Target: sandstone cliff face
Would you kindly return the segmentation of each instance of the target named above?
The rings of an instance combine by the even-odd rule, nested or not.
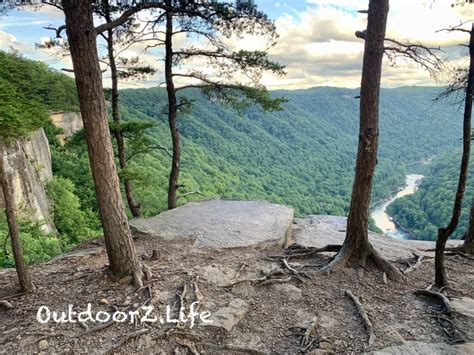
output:
[[[50,114],[50,118],[55,125],[63,129],[64,133],[58,136],[61,143],[64,144],[66,138],[83,128],[83,124],[82,119],[80,113],[72,112],[56,112]]]
[[[47,232],[54,232],[54,226],[50,217],[50,208],[45,189],[45,184],[52,176],[51,157],[48,140],[42,128],[35,132],[30,138],[17,141],[5,149],[5,154],[3,157],[7,176],[13,188],[13,195],[16,208],[20,211],[20,215],[28,216],[36,220],[45,222],[43,229]],[[3,196],[0,190],[0,208],[4,208]]]

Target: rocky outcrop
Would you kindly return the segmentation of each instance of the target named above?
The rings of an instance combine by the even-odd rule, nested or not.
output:
[[[13,195],[16,208],[26,217],[45,222],[43,229],[47,232],[54,232],[54,226],[50,218],[50,208],[45,189],[45,184],[52,176],[51,157],[48,140],[43,129],[39,129],[29,138],[22,139],[12,144],[5,149],[4,161],[7,177],[11,182],[13,189]],[[4,208],[3,196],[0,190],[0,208]]]
[[[70,136],[83,128],[83,122],[80,113],[72,112],[55,112],[50,114],[50,118],[55,125],[63,129],[63,133],[57,136],[62,144],[64,144],[66,138]]]
[[[293,222],[293,210],[288,207],[263,201],[210,200],[206,201],[189,203],[151,218],[136,219],[129,222],[135,236],[155,236],[167,240],[190,240],[196,247],[227,248],[268,245],[276,245],[283,246],[289,242],[291,235],[291,229]]]
[[[345,239],[347,219],[346,217],[322,215],[307,216],[303,219],[296,219],[293,227],[295,242],[304,246],[313,247],[322,247],[329,244],[342,244]],[[425,250],[434,248],[436,243],[428,241],[406,241],[393,238],[383,235],[369,232],[369,238],[373,246],[387,258],[392,260],[404,259],[414,257],[410,250],[416,250],[421,254],[426,254]],[[453,246],[459,244],[459,241],[449,241],[448,244]]]
[[[376,355],[413,355],[426,354],[449,355],[469,355],[474,353],[474,343],[468,343],[455,345],[451,345],[443,343],[427,343],[414,341],[410,341],[402,345],[394,346],[370,353]]]

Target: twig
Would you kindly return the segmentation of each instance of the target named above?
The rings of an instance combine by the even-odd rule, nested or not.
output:
[[[198,286],[198,284],[199,276],[196,276],[193,282],[195,298],[196,302],[198,302],[197,309],[196,307],[196,312],[199,311],[200,308],[204,299],[204,296],[200,290]]]
[[[199,191],[191,191],[193,192],[188,192],[177,196],[177,200],[180,200],[178,199],[182,198],[192,195],[199,195],[204,197],[204,195]]]
[[[376,338],[374,332],[372,323],[369,318],[362,304],[359,299],[355,296],[354,296],[350,290],[346,290],[345,293],[354,303],[355,304],[359,314],[363,320],[366,330],[369,336],[368,341],[368,346],[370,346],[375,342]]]

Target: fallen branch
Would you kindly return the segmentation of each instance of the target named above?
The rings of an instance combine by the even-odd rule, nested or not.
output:
[[[416,263],[411,266],[410,266],[406,269],[402,271],[404,275],[405,275],[413,271],[419,267],[421,265],[424,258],[424,256],[422,255],[416,255],[417,261],[416,259]]]
[[[369,318],[365,309],[359,299],[355,296],[354,296],[350,290],[346,290],[345,293],[354,303],[357,309],[359,314],[363,320],[366,330],[369,336],[368,339],[368,346],[370,346],[375,342],[376,338],[374,332],[372,323]]]
[[[438,292],[434,292],[426,289],[422,289],[414,291],[414,294],[419,296],[423,296],[440,299],[444,305],[445,308],[447,313],[450,314],[453,312],[453,309],[450,302],[448,298],[442,294]]]
[[[247,267],[248,267],[248,265],[245,261],[244,264],[243,262],[237,273],[234,277],[234,279],[237,279],[241,274],[243,270]]]
[[[177,200],[180,200],[178,199],[182,198],[193,195],[199,195],[204,197],[204,195],[199,191],[191,191],[193,192],[188,192],[177,196]]]

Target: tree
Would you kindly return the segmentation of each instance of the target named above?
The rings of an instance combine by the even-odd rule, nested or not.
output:
[[[360,98],[360,116],[359,139],[356,167],[346,237],[341,249],[334,259],[324,270],[329,271],[337,271],[348,265],[364,267],[368,259],[372,259],[387,275],[391,279],[400,281],[403,277],[401,272],[379,255],[373,248],[368,239],[368,227],[370,200],[373,178],[377,161],[377,155],[379,132],[379,98],[386,27],[389,8],[389,0],[371,0],[369,3],[367,31],[365,33],[365,43]]]
[[[62,3],[66,21],[66,28],[73,66],[88,149],[89,157],[104,233],[110,271],[117,276],[133,274],[134,285],[142,286],[143,271],[137,256],[128,222],[124,204],[121,197],[119,180],[115,166],[114,157],[110,136],[106,106],[102,84],[102,77],[97,50],[96,35],[101,32],[94,27],[92,5],[91,0],[69,0]],[[102,25],[102,32],[114,26],[106,23],[109,27]],[[120,25],[119,21],[112,24]]]
[[[141,207],[140,203],[136,201],[133,190],[132,183],[127,173],[127,161],[124,134],[119,109],[119,96],[118,85],[119,77],[126,78],[135,78],[154,73],[154,69],[148,66],[141,65],[137,58],[130,59],[120,58],[115,50],[115,40],[120,40],[120,36],[124,37],[131,28],[110,28],[105,32],[101,33],[101,35],[107,43],[107,63],[110,69],[112,86],[111,89],[111,102],[113,125],[112,130],[117,146],[117,154],[122,176],[126,198],[133,217],[139,217],[141,214]],[[120,9],[116,6],[111,6],[108,0],[104,0],[95,8],[95,12],[101,15],[109,24],[113,21],[112,14]],[[122,69],[118,68],[117,59],[122,65]],[[130,27],[131,23],[127,23],[124,27]],[[133,43],[133,39],[128,39],[128,41]],[[120,33],[119,29],[121,29],[124,33]]]
[[[241,108],[250,101],[256,103],[266,110],[279,109],[282,99],[270,99],[267,90],[258,83],[262,72],[269,71],[282,75],[284,67],[269,60],[265,51],[232,51],[222,39],[234,35],[251,34],[267,36],[271,47],[275,43],[276,33],[274,24],[250,1],[196,3],[185,1],[177,1],[165,0],[166,10],[156,20],[148,23],[147,30],[142,30],[142,40],[157,42],[151,46],[162,45],[165,49],[165,78],[168,102],[167,113],[172,142],[172,165],[169,178],[168,195],[168,208],[172,209],[177,206],[179,183],[181,152],[180,138],[177,121],[179,110],[189,106],[190,101],[176,94],[180,91],[192,88],[202,89],[206,95]],[[173,69],[177,66],[183,66],[183,62],[197,57],[206,60],[209,66],[216,70],[219,80],[197,71],[177,72]],[[188,48],[177,50],[173,48],[174,36],[184,33],[205,39],[208,49]],[[176,87],[174,78],[185,78],[198,83]],[[163,18],[165,23],[164,39],[157,38],[163,32],[155,28]],[[239,72],[251,79],[249,83],[242,83],[235,77]]]
[[[5,210],[16,269],[20,285],[22,291],[28,293],[34,291],[34,287],[26,264],[24,259],[20,237],[20,231],[17,222],[11,183],[10,179],[6,171],[4,161],[7,147],[17,142],[17,140],[23,137],[27,137],[30,133],[39,128],[47,121],[46,109],[34,98],[28,98],[15,90],[13,86],[4,79],[0,79],[0,115],[0,182],[3,194],[5,205]]]
[[[435,260],[435,284],[440,287],[446,286],[448,282],[446,272],[444,265],[444,258],[445,248],[447,241],[457,227],[461,213],[462,202],[466,186],[471,148],[471,129],[472,103],[474,92],[474,22],[469,30],[462,29],[459,26],[448,29],[448,31],[459,31],[469,33],[470,37],[469,46],[470,61],[464,100],[463,137],[463,149],[458,183],[451,218],[448,225],[446,227],[438,229],[438,235],[436,243]],[[456,79],[453,84],[445,91],[444,96],[454,93],[459,82]],[[471,230],[471,225],[472,215],[470,221],[470,225],[466,240],[467,245],[472,242],[472,237],[468,235]]]

